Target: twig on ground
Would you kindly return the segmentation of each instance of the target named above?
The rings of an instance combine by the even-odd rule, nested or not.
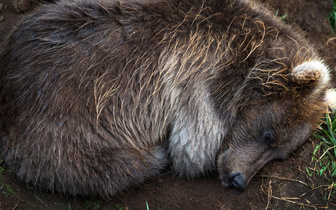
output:
[[[13,210],[15,210],[18,206],[20,200],[19,198],[16,204],[12,209]]]
[[[326,207],[321,207],[313,205],[307,204],[302,203],[293,201],[294,200],[301,199],[299,198],[291,198],[285,197],[287,198],[281,198],[276,196],[272,196],[272,198],[279,200],[284,201],[298,205],[302,206],[309,207],[316,209],[328,209],[327,205]]]
[[[310,207],[316,209],[326,209],[330,208],[328,206],[324,206],[312,205],[310,201],[304,198],[302,198],[307,192],[301,195],[299,199],[299,197],[279,197],[272,195],[272,191],[271,180],[270,180],[268,185],[267,196],[267,204],[265,210],[267,210],[269,207],[271,199],[273,198],[277,200],[283,201],[295,204],[301,206],[306,207]],[[302,181],[293,179],[287,178],[271,175],[256,175],[258,176],[268,178],[273,178],[282,180],[286,181],[290,181],[297,182],[310,188],[312,189],[309,191],[313,191],[320,188],[329,186],[328,187],[328,188],[332,189],[334,182],[330,185],[328,185],[312,186]],[[303,199],[310,204],[301,203],[303,202],[293,201],[296,200],[301,200]],[[263,187],[262,186],[262,190],[266,195],[266,193]],[[328,203],[334,206],[336,206],[336,205],[332,203]],[[332,190],[329,191],[331,192]],[[329,194],[330,197],[330,192]]]
[[[267,204],[265,208],[265,210],[267,210],[269,206],[272,196],[272,185],[271,187],[272,180],[269,181],[268,193]]]
[[[331,186],[330,184],[329,187],[326,189],[330,188],[329,195],[328,196],[328,200],[330,200],[330,199],[334,185],[336,183],[332,182]]]
[[[327,149],[320,157],[316,162],[318,162],[322,159],[320,158],[323,158],[326,153],[330,150],[336,148],[336,146],[334,146],[327,148]]]
[[[311,187],[310,185],[302,181],[288,178],[281,177],[272,175],[257,175],[257,176],[269,178],[274,178],[282,180],[291,181],[297,182],[306,186]]]

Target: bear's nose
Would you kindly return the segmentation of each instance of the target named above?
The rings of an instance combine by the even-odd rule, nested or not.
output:
[[[243,173],[238,172],[237,172],[230,174],[228,181],[228,183],[230,187],[234,187],[236,188],[240,191],[244,191],[246,187],[246,180],[242,174]]]

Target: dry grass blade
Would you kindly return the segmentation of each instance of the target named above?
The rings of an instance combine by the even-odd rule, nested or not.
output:
[[[310,185],[300,180],[298,180],[287,178],[277,176],[271,175],[256,175],[260,177],[270,178],[274,178],[282,180],[297,182],[301,184],[305,185],[309,187],[311,187]]]
[[[273,195],[272,188],[272,181],[271,179],[268,183],[267,190],[263,188],[262,189],[263,193],[267,194],[267,204],[265,208],[265,210],[269,209],[271,204],[271,199],[274,199],[294,204],[303,207],[303,208],[308,207],[316,209],[328,209],[328,205],[334,205],[331,203],[325,205],[327,206],[321,206],[317,204],[311,204],[311,202],[303,197],[306,193],[305,193],[299,197],[282,197]],[[310,188],[311,190],[309,191],[313,191],[323,187],[326,187],[326,185],[322,185],[315,187],[314,185],[310,185],[300,180],[293,179],[282,177],[271,175],[258,175],[256,176],[267,178],[272,178],[281,180],[285,181],[296,182],[306,186]],[[331,193],[332,186],[328,186]]]
[[[12,209],[13,210],[14,210],[18,207],[20,200],[19,198],[16,204]]]
[[[266,204],[265,210],[266,210],[270,207],[269,206],[272,196],[272,186],[271,185],[272,181],[270,180],[269,182],[268,193],[267,206]]]
[[[316,162],[320,161],[325,155],[329,150],[336,148],[336,146],[333,146],[326,149],[326,150],[320,157]]]
[[[272,198],[283,201],[295,204],[301,206],[308,207],[316,209],[328,209],[328,207],[327,206],[323,207],[322,207],[315,205],[305,204],[300,202],[296,202],[292,200],[300,200],[300,198],[294,198],[296,197],[290,198],[287,197],[283,198],[275,196],[272,195]]]

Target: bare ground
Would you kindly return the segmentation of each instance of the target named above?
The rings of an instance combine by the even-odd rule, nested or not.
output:
[[[325,188],[323,178],[307,176],[306,167],[313,167],[311,160],[313,150],[319,140],[311,138],[306,143],[291,155],[286,161],[274,161],[266,165],[251,181],[245,192],[239,193],[232,189],[223,188],[215,175],[195,180],[185,180],[172,177],[169,168],[159,176],[155,177],[136,187],[123,192],[109,200],[104,201],[97,198],[70,198],[32,188],[17,180],[14,175],[6,171],[2,172],[0,178],[0,209],[147,209],[146,204],[151,209],[310,209],[323,208],[336,209],[336,201],[323,199],[321,193]],[[283,19],[289,24],[295,25],[304,31],[308,40],[318,49],[321,55],[335,73],[336,69],[336,37],[329,27],[327,16],[332,7],[332,0],[289,0],[285,1],[271,0],[259,0],[266,4],[272,11],[281,17],[288,15]],[[9,5],[10,0],[0,0],[2,7],[0,11],[0,50],[6,40],[5,38],[21,20],[25,14],[19,14],[14,12]],[[334,85],[336,85],[336,73],[333,76]]]

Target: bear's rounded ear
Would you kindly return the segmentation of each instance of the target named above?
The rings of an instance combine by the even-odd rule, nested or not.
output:
[[[333,112],[335,112],[336,110],[336,89],[328,89],[326,93],[326,94],[325,98],[326,102]]]
[[[321,90],[329,84],[330,78],[328,67],[325,65],[320,61],[309,61],[301,64],[293,68],[292,72],[289,74],[289,78],[291,82],[295,84],[295,86],[300,87],[304,87],[306,86],[310,88],[314,88],[316,90]]]

